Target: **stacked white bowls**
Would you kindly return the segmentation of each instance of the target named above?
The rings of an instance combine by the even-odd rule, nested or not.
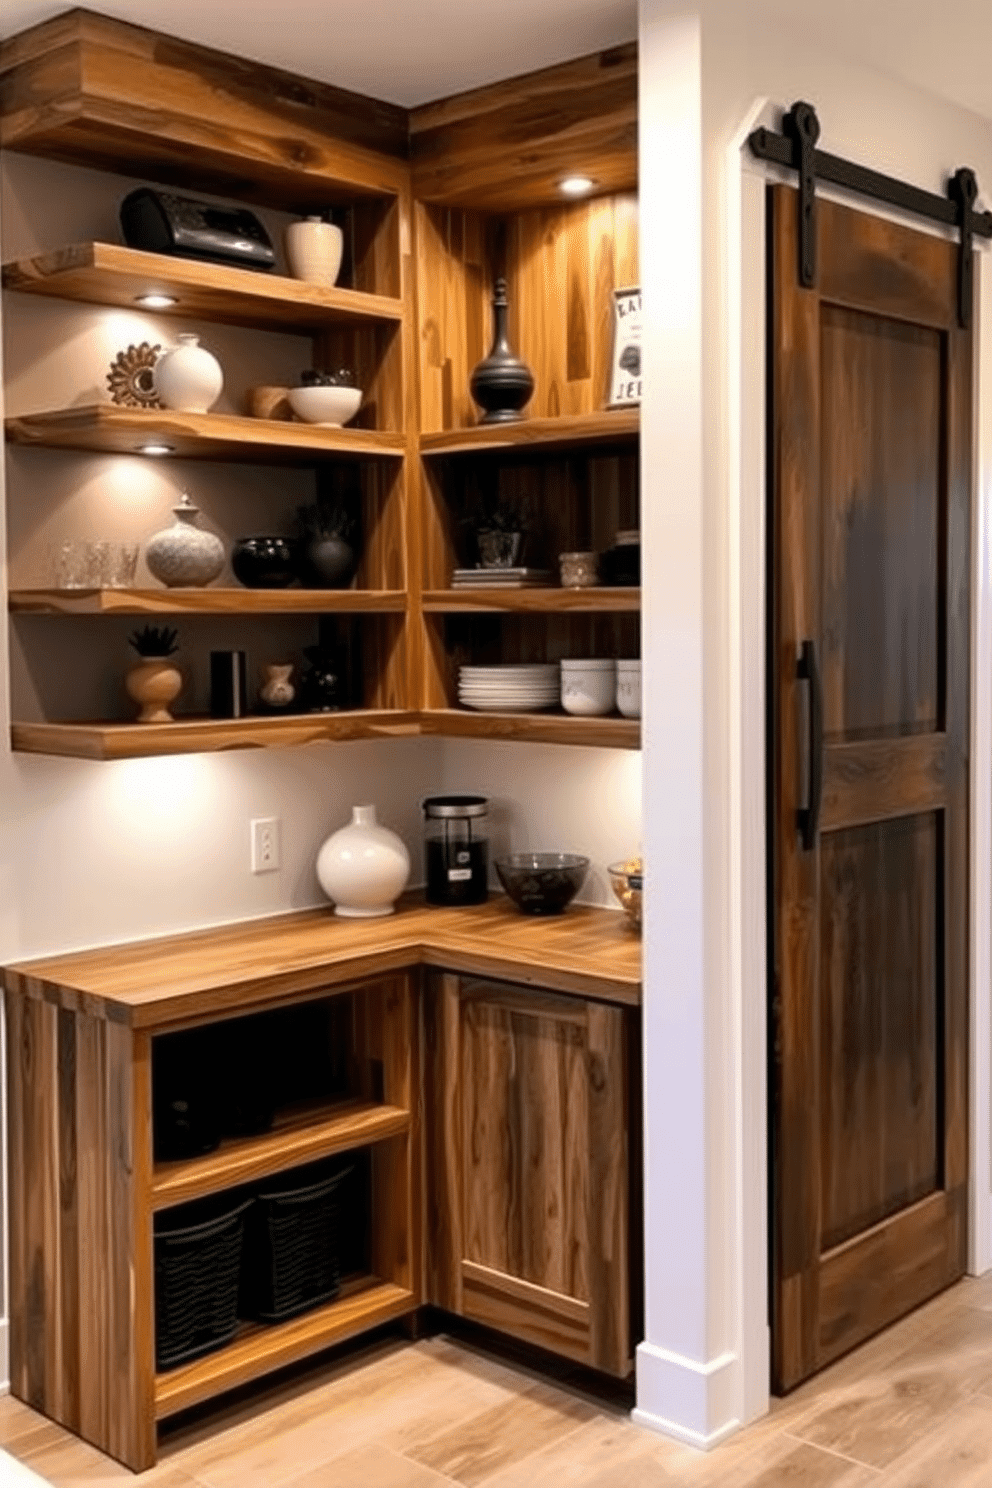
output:
[[[616,705],[617,679],[616,662],[611,659],[564,659],[561,663],[561,705],[567,713],[577,716],[599,716],[611,713]]]

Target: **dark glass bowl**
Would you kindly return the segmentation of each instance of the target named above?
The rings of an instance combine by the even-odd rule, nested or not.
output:
[[[565,853],[517,853],[495,859],[494,864],[499,879],[507,894],[523,913],[535,915],[551,915],[561,913],[576,895],[586,876],[590,861],[588,857]]]
[[[288,587],[297,578],[297,559],[296,546],[290,539],[275,535],[258,535],[238,538],[233,545],[231,555],[232,571],[240,583],[246,587],[274,589]]]

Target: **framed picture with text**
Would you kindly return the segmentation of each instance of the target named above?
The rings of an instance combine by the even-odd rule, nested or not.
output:
[[[614,327],[610,395],[607,407],[625,407],[639,404],[641,400],[641,293],[639,287],[614,289]]]

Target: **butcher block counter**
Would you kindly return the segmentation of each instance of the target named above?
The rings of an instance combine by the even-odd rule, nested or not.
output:
[[[394,916],[348,920],[322,908],[194,932],[19,963],[3,969],[7,992],[43,999],[58,1006],[152,1032],[177,1024],[239,1012],[339,983],[417,966],[433,966],[629,1005],[640,1003],[640,941],[619,912],[573,905],[561,916],[533,917],[520,914],[503,895],[492,895],[486,904],[471,908],[435,908],[414,893],[403,897]]]
[[[5,968],[10,1179],[11,1376],[13,1393],[137,1471],[155,1463],[157,1421],[430,1303],[617,1376],[628,1375],[639,1330],[639,1061],[640,941],[619,912],[574,905],[557,918],[527,918],[500,895],[475,908],[432,908],[413,893],[388,918],[348,920],[321,909],[25,962]],[[239,1203],[276,1174],[287,1189],[311,1164],[340,1159],[366,1170],[364,1262],[346,1273],[334,1299],[278,1323],[240,1322],[232,1340],[172,1367],[156,1367],[155,1236],[163,1221],[187,1224],[185,1205]],[[219,1075],[237,1061],[239,1030],[263,1027],[286,1086],[299,1072],[301,1097],[277,1105],[267,1130],[230,1135],[191,1156],[161,1155],[158,1091],[164,1051],[183,1039],[211,1038]],[[303,1088],[315,1045],[332,1048],[343,1081],[316,1094]]]

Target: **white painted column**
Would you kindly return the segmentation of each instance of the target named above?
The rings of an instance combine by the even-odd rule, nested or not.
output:
[[[637,1351],[637,1421],[698,1446],[711,1446],[739,1423],[740,1378],[734,1349],[735,1195],[732,1128],[728,1129],[727,991],[720,950],[710,942],[713,906],[707,902],[708,852],[712,853],[714,759],[709,748],[706,626],[704,460],[701,27],[698,15],[644,0],[640,31],[641,278],[644,312],[641,523],[646,579],[643,590],[644,725],[644,842],[648,888],[646,895],[644,1033],[645,1222],[646,1234],[645,1339]]]

